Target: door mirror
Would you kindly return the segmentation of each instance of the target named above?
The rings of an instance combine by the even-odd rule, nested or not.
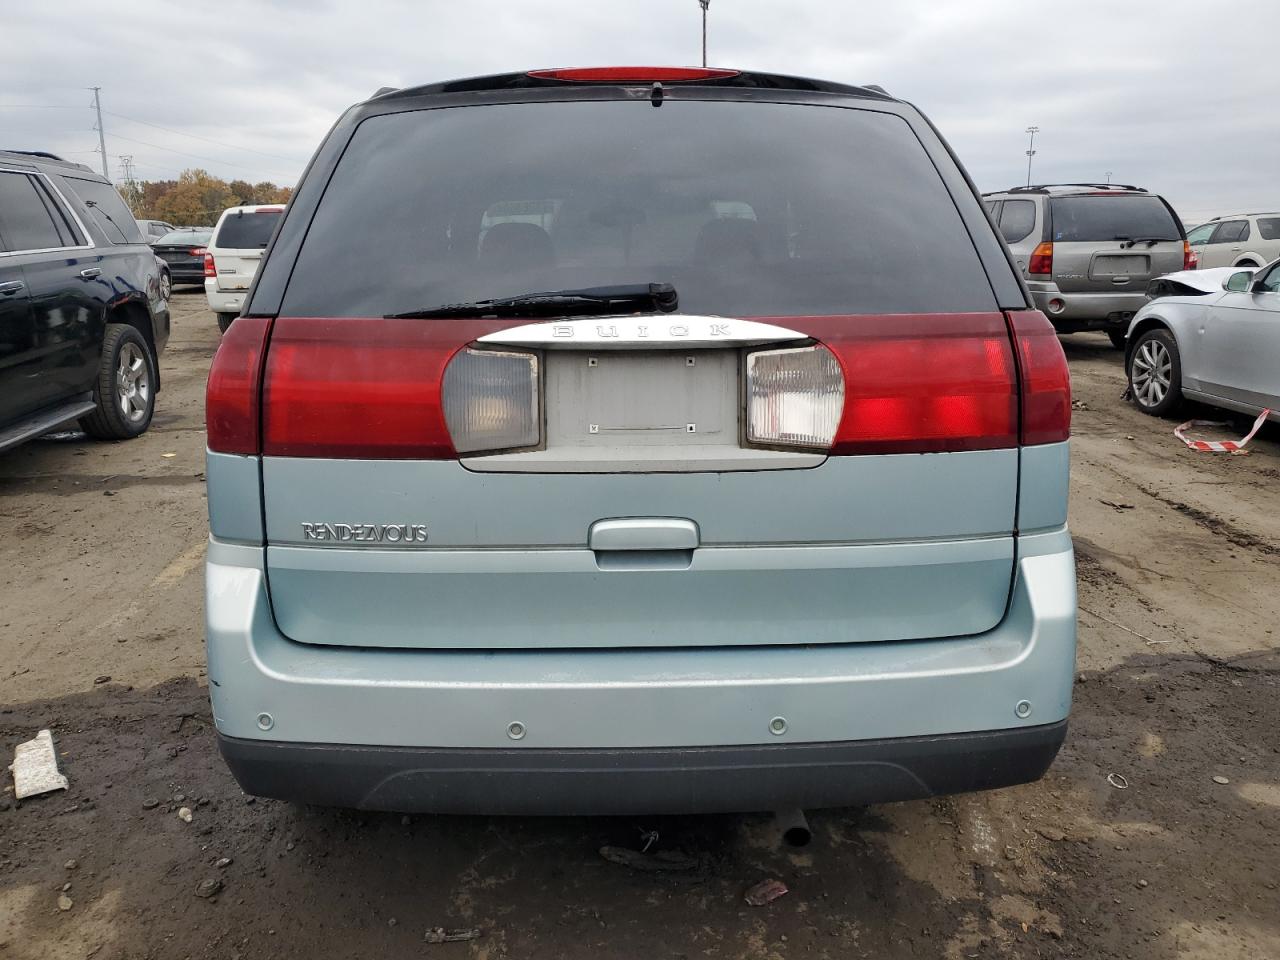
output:
[[[1254,274],[1252,271],[1242,271],[1231,274],[1223,283],[1223,289],[1227,291],[1238,292],[1249,292]]]

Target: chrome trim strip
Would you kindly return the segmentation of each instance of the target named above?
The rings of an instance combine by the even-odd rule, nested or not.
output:
[[[806,334],[769,324],[733,318],[677,314],[648,314],[551,320],[514,327],[482,336],[477,343],[568,350],[605,349],[628,350],[751,346],[808,339]]]

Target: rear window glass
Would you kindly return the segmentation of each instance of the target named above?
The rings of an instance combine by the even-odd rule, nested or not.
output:
[[[1280,217],[1275,218],[1257,218],[1257,223],[1261,239],[1272,240],[1280,239]]]
[[[1109,241],[1119,239],[1142,239],[1181,240],[1182,233],[1169,210],[1160,198],[1153,196],[1103,196],[1058,197],[1052,200],[1052,227],[1054,240],[1067,242],[1080,241]]]
[[[183,230],[179,230],[167,233],[161,237],[154,244],[158,246],[165,245],[189,245],[202,246],[207,244],[213,231],[203,231],[199,232]]]
[[[109,241],[114,244],[143,243],[143,236],[132,214],[114,187],[108,183],[67,177],[63,179],[85,203],[91,217],[95,220]]]
[[[262,249],[266,247],[283,211],[278,209],[252,212],[241,212],[229,215],[224,219],[218,229],[215,247],[222,249]]]
[[[929,157],[906,121],[893,115],[839,107],[669,100],[658,110],[645,101],[535,103],[428,110],[373,117],[360,124],[337,166],[306,235],[284,299],[283,311],[295,315],[383,315],[446,304],[552,290],[631,283],[674,283],[682,312],[742,316],[995,310],[994,295],[958,212]]]

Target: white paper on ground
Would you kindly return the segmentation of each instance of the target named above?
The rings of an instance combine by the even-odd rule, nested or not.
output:
[[[9,768],[13,775],[16,800],[70,787],[68,779],[59,772],[51,731],[45,728],[39,731],[35,739],[16,745],[13,765]]]

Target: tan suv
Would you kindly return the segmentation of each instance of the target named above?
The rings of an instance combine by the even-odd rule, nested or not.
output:
[[[1046,314],[1060,333],[1097,329],[1105,331],[1117,348],[1123,348],[1130,319],[1145,303],[1148,280],[1168,273],[1195,268],[1195,258],[1178,218],[1166,200],[1139,187],[1110,184],[1061,184],[1031,186],[984,194],[984,203],[1026,280],[1036,306]]]
[[[1280,213],[1251,213],[1216,217],[1188,232],[1188,240],[1199,259],[1199,267],[1260,267],[1280,257]]]

